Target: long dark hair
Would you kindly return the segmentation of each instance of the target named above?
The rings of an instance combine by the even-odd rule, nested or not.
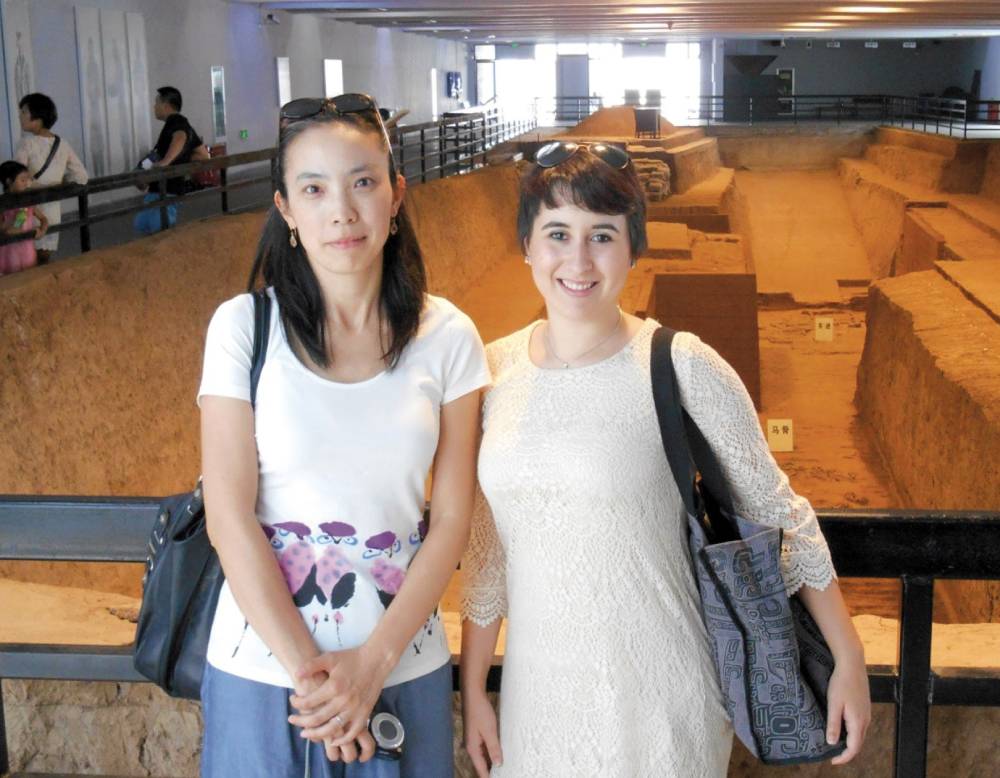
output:
[[[331,363],[327,348],[328,339],[326,309],[319,283],[301,244],[293,248],[289,242],[289,228],[277,208],[273,205],[267,215],[248,282],[248,291],[253,291],[262,278],[264,286],[273,286],[279,305],[281,321],[290,338],[300,345],[316,364],[325,368]],[[389,235],[383,249],[383,267],[380,292],[379,321],[387,321],[390,332],[389,343],[382,357],[389,369],[396,366],[405,348],[417,333],[426,295],[426,273],[417,237],[402,204],[396,215],[397,232]],[[286,156],[291,143],[308,128],[318,123],[342,123],[385,138],[374,118],[367,119],[365,113],[337,114],[321,113],[316,118],[294,122],[281,133],[274,172],[276,189],[287,202],[288,195],[285,179]],[[396,186],[390,150],[386,148],[392,187]]]

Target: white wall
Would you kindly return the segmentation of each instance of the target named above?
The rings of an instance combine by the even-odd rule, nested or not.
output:
[[[443,112],[458,106],[445,96],[445,73],[450,70],[467,71],[465,45],[397,31],[336,22],[314,15],[277,12],[280,25],[261,25],[257,6],[216,0],[36,0],[30,4],[32,39],[36,62],[36,89],[53,97],[61,115],[55,130],[80,152],[82,145],[81,96],[76,62],[75,6],[139,12],[145,17],[151,91],[166,84],[179,88],[184,97],[184,113],[207,140],[212,139],[211,65],[225,66],[227,109],[227,143],[230,154],[273,146],[276,139],[278,105],[275,56],[290,56],[293,97],[323,95],[323,58],[343,59],[345,90],[369,92],[385,107],[409,107],[408,123],[431,120],[431,97],[427,74],[435,66],[440,76],[438,104]],[[12,139],[0,136],[0,154],[12,153]],[[152,119],[154,137],[162,125]],[[246,141],[239,138],[241,128],[249,132]],[[151,115],[153,94],[149,97]]]

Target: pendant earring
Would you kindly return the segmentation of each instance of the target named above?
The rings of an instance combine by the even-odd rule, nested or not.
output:
[[[298,245],[297,234],[297,230],[294,228],[290,228],[289,237],[289,244],[292,248],[296,248]]]
[[[396,235],[398,232],[398,225],[397,220],[395,216],[393,216],[390,221],[389,234],[392,235]]]

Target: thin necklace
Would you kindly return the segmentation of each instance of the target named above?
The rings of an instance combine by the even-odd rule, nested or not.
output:
[[[620,308],[618,310],[619,316],[615,326],[611,333],[594,346],[570,360],[565,360],[556,353],[550,337],[550,326],[547,322],[544,334],[546,344],[553,357],[562,364],[562,368],[566,369],[570,368],[572,362],[577,362],[598,349],[610,341],[619,330],[624,317]]]

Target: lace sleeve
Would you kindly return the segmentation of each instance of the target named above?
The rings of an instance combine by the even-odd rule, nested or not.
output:
[[[793,594],[804,584],[823,591],[836,576],[829,551],[810,503],[792,490],[787,477],[778,466],[768,447],[750,397],[734,369],[712,348],[690,333],[680,333],[674,340],[672,352],[682,403],[703,434],[718,459],[731,490],[735,509],[747,518],[757,522],[784,528],[782,567],[788,593]]]
[[[469,543],[462,561],[461,617],[484,627],[506,615],[507,607],[506,584],[506,558],[489,505],[481,489],[477,484]]]

